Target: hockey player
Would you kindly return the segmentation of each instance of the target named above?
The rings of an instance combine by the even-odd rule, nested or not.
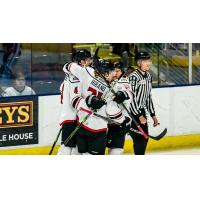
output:
[[[119,105],[119,107],[121,103],[124,103],[125,105],[130,104],[130,101],[132,101],[132,94],[130,85],[128,79],[124,76],[124,70],[123,63],[121,62],[115,62],[114,65],[116,80],[112,82],[112,86],[117,95],[117,99],[116,96],[113,100],[117,102]],[[111,155],[119,155],[123,154],[123,149],[125,141],[125,137],[126,133],[121,129],[121,127],[115,124],[109,124],[108,127],[107,146],[109,149],[108,153]]]
[[[85,116],[90,115],[87,121],[79,130],[76,135],[77,140],[77,144],[79,153],[87,154],[102,155],[105,153],[105,150],[107,138],[107,121],[104,120],[92,114],[93,111],[100,115],[108,117],[122,124],[122,128],[127,129],[123,131],[128,132],[130,119],[125,117],[122,112],[122,109],[119,108],[116,102],[113,101],[107,94],[109,93],[109,89],[107,85],[104,81],[98,74],[99,73],[90,67],[77,71],[77,66],[73,65],[70,69],[73,74],[79,77],[81,87],[81,91],[79,90],[79,94],[71,93],[71,98],[73,107],[78,110],[77,117],[78,115],[78,123],[81,123],[85,117]],[[111,63],[107,62],[104,60],[100,60],[99,70],[105,77],[108,82],[110,82],[115,78],[115,73]]]
[[[120,77],[124,75],[124,70],[123,63],[119,61],[120,62],[116,62],[115,61],[114,66],[115,71],[116,79],[120,80],[118,79],[122,78]]]
[[[138,68],[138,69],[131,74],[130,73],[129,79],[131,84],[134,97],[133,101],[131,102],[130,109],[131,112],[146,134],[148,134],[148,128],[146,116],[145,111],[146,107],[151,116],[153,120],[154,124],[154,126],[158,126],[158,121],[155,112],[151,95],[152,82],[152,78],[149,72],[148,72],[150,68],[151,62],[149,53],[145,52],[141,51],[143,52],[138,52],[136,55],[136,60]],[[143,136],[138,134],[130,133],[131,136],[134,142],[134,151],[136,155],[141,155],[145,154],[145,152],[148,140],[146,140]],[[132,127],[135,128],[137,127]]]
[[[72,57],[73,57],[73,62],[66,63],[63,68],[63,70],[65,74],[65,78],[63,82],[60,87],[61,97],[60,101],[61,105],[61,107],[60,126],[62,126],[61,146],[58,151],[58,155],[64,155],[77,154],[76,143],[75,137],[73,137],[65,146],[63,143],[70,134],[75,128],[77,124],[76,121],[76,117],[77,113],[76,109],[73,108],[70,101],[70,90],[71,90],[76,94],[78,94],[78,88],[80,87],[80,83],[79,79],[70,72],[70,67],[74,65],[78,68],[76,69],[81,69],[86,66],[91,64],[91,55],[89,51],[85,50],[81,50],[76,52],[75,52]]]

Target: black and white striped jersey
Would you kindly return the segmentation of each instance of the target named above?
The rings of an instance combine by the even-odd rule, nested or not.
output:
[[[152,83],[152,78],[149,72],[147,72],[143,75],[139,70],[135,70],[134,72],[129,75],[129,80],[132,87],[133,96],[133,101],[130,106],[130,110],[134,115],[138,115],[138,117],[141,113],[141,109],[146,108],[148,108],[147,109],[151,116],[153,116],[155,115],[155,111],[151,95]]]

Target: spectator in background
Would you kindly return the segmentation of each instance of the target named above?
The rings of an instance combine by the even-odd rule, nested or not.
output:
[[[20,44],[18,43],[3,43],[2,46],[4,54],[3,57],[2,63],[3,63],[0,67],[0,75],[4,74],[2,73],[7,74],[11,79],[13,76],[12,66],[16,64],[17,60],[16,58],[20,56],[21,54]]]
[[[5,95],[3,96],[19,96],[28,95],[32,95],[36,94],[34,90],[30,87],[27,86],[26,83],[25,77],[23,73],[20,72],[15,75],[15,78],[14,83],[12,87],[9,87],[5,89]]]

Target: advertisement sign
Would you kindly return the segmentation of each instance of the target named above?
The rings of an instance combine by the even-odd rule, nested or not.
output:
[[[36,95],[35,97],[31,96],[30,97],[26,96],[28,97],[4,97],[0,99],[0,147],[10,146],[27,145],[34,144],[38,144],[38,98]]]

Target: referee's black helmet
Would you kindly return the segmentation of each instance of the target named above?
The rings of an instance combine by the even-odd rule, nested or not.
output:
[[[137,53],[135,57],[135,61],[137,62],[139,60],[147,60],[151,58],[149,53],[144,51],[141,51]]]

